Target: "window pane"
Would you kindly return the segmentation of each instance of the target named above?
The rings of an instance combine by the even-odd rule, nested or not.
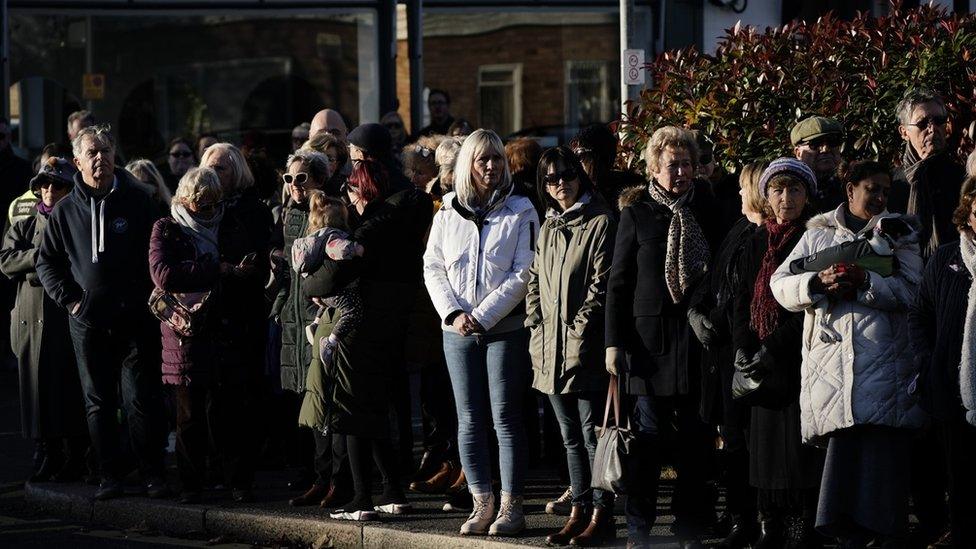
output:
[[[44,109],[43,120],[31,120],[26,126],[44,126],[43,141],[64,141],[64,122],[70,111],[88,105],[81,90],[87,50],[91,50],[92,72],[105,75],[104,98],[91,102],[96,119],[114,125],[124,159],[136,157],[161,158],[165,143],[172,137],[214,130],[222,139],[264,145],[276,161],[290,151],[290,130],[298,123],[309,120],[318,109],[329,107],[339,110],[354,127],[363,119],[378,120],[376,21],[374,10],[338,13],[316,12],[280,15],[232,10],[182,14],[136,11],[101,12],[88,18],[80,12],[51,14],[11,9],[11,82],[30,81],[32,77],[44,78],[46,88],[63,89],[66,99],[54,109]]]
[[[513,131],[514,105],[513,86],[491,86],[481,88],[480,96],[480,126],[494,131],[500,135],[508,135]]]

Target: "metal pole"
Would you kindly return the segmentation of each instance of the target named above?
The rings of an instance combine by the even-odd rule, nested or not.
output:
[[[407,4],[407,33],[410,79],[410,124],[411,134],[423,127],[424,105],[423,95],[424,85],[423,56],[423,17],[422,12],[423,0],[409,0]]]
[[[6,0],[0,0],[0,88],[0,115],[9,119],[10,113],[9,88],[10,88],[9,75],[9,42],[8,37],[9,19]]]
[[[619,0],[619,7],[620,12],[619,23],[620,47],[620,75],[621,113],[626,117],[627,110],[626,105],[627,101],[636,98],[637,94],[637,87],[626,85],[626,63],[624,57],[624,51],[631,48],[633,44],[633,28],[634,0]]]

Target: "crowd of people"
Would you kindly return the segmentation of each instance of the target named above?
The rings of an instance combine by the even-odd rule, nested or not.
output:
[[[431,124],[410,137],[396,112],[348,131],[343,115],[328,108],[294,129],[289,158],[276,166],[258,149],[219,141],[214,135],[172,139],[161,164],[135,158],[122,169],[112,130],[82,111],[68,118],[69,151],[53,143],[43,150],[33,171],[12,157],[5,120],[0,147],[9,204],[0,268],[18,287],[9,336],[19,362],[24,435],[36,441],[34,482],[93,480],[96,500],[123,496],[125,478],[136,470],[149,498],[174,498],[163,467],[168,434],[174,430],[180,504],[194,504],[217,485],[238,502],[251,501],[255,470],[268,455],[298,466],[291,506],[321,506],[335,520],[364,521],[412,510],[407,491],[445,495],[444,511],[467,511],[460,535],[514,536],[525,530],[526,472],[540,445],[539,394],[560,439],[568,488],[545,509],[568,518],[547,540],[550,545],[600,546],[615,540],[615,499],[622,497],[629,547],[648,547],[658,515],[661,478],[673,478],[671,530],[685,548],[716,536],[727,548],[976,546],[976,474],[968,461],[976,454],[976,170],[966,171],[949,148],[946,105],[932,90],[911,89],[894,112],[906,152],[897,170],[875,161],[844,159],[845,128],[838,120],[814,115],[797,122],[788,137],[794,155],[743,166],[739,174],[720,173],[708,136],[672,126],[655,129],[642,152],[645,174],[616,170],[617,138],[606,125],[584,127],[568,145],[544,149],[530,139],[503,139],[451,116],[447,91],[430,91]],[[613,407],[628,440],[619,472],[595,470],[594,460]],[[413,460],[410,373],[419,373],[424,453],[418,465]],[[598,481],[612,472],[622,481],[617,494]],[[717,514],[718,486],[725,490],[725,510]]]

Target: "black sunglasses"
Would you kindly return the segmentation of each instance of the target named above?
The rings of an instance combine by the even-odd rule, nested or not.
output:
[[[172,152],[171,151],[170,156],[176,158],[188,158],[192,156],[192,153],[188,151],[178,151],[176,152]]]
[[[543,180],[547,186],[557,186],[562,180],[567,182],[575,180],[578,176],[574,168],[568,168],[563,171],[544,175]]]
[[[62,190],[66,189],[70,186],[69,182],[60,179],[48,178],[41,179],[40,185],[38,185],[42,188],[47,187],[51,187],[57,190]]]
[[[805,145],[811,148],[816,149],[820,148],[825,145],[830,148],[840,147],[843,143],[843,140],[841,136],[837,135],[828,135],[809,140],[800,144]]]
[[[910,126],[917,127],[918,129],[923,131],[927,129],[930,124],[933,124],[937,126],[941,126],[947,124],[948,116],[930,116],[922,119],[915,123],[906,124],[906,126]]]

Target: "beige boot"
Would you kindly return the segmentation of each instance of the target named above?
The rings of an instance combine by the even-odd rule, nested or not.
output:
[[[488,530],[488,534],[492,536],[500,535],[503,536],[510,536],[518,534],[525,529],[525,521],[522,506],[523,496],[513,496],[512,494],[502,491],[501,494],[501,503],[497,517]]]
[[[483,535],[487,533],[492,522],[495,511],[495,500],[493,492],[488,492],[483,494],[472,494],[472,511],[468,519],[462,526],[460,530],[460,535]]]

